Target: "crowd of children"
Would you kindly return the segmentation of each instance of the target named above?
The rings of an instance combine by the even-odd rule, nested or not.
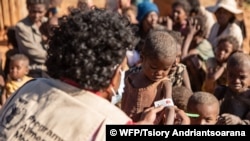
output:
[[[239,22],[238,16],[244,12],[238,8],[235,0],[219,0],[215,5],[205,9],[200,6],[199,1],[175,0],[172,6],[171,14],[161,18],[159,8],[153,1],[146,1],[134,4],[128,0],[130,4],[125,3],[124,0],[120,0],[119,7],[115,12],[126,17],[123,25],[132,25],[133,33],[120,32],[109,30],[116,33],[101,32],[105,27],[95,29],[90,25],[79,25],[83,19],[76,18],[71,21],[74,26],[73,31],[68,31],[68,27],[60,27],[60,30],[64,30],[69,36],[63,40],[70,40],[80,30],[85,31],[80,34],[78,39],[74,39],[70,45],[75,45],[80,39],[84,41],[75,52],[84,50],[89,53],[73,55],[64,58],[61,56],[69,54],[59,54],[68,48],[69,44],[61,44],[62,40],[52,35],[65,32],[54,30],[60,26],[60,21],[67,22],[62,18],[52,14],[45,18],[45,14],[48,9],[44,0],[27,0],[29,15],[23,20],[17,23],[15,36],[8,36],[11,42],[15,37],[17,44],[18,51],[8,57],[7,71],[2,75],[4,79],[2,85],[1,104],[4,105],[8,98],[27,82],[35,78],[55,76],[59,79],[77,87],[81,85],[114,104],[135,122],[139,122],[145,117],[146,109],[156,106],[156,101],[163,100],[168,103],[154,124],[160,124],[169,125],[174,124],[219,125],[250,125],[250,55],[243,51],[244,32],[237,23]],[[102,62],[96,60],[95,65],[77,59],[81,57],[95,60],[96,54],[87,48],[93,49],[107,40],[101,36],[110,36],[107,45],[113,49],[109,53],[113,52],[122,45],[127,49],[126,53],[122,51],[117,54],[127,54],[125,58],[103,58],[102,54],[98,54]],[[102,73],[106,80],[111,78],[104,72],[109,72],[112,64],[107,68],[100,68],[101,64],[107,66],[110,60],[115,59],[126,64],[116,64],[113,68],[119,77],[114,77],[111,82],[102,80],[97,73]],[[47,58],[47,48],[60,45],[66,48],[58,48],[58,58],[51,59],[47,63],[53,71],[38,67],[44,66]],[[214,22],[208,25],[209,19],[203,12],[214,14]],[[98,93],[96,85],[110,88],[106,92]],[[40,69],[47,74],[33,75],[30,71]],[[79,1],[78,9],[85,6],[84,1]],[[96,33],[96,40],[86,37]],[[95,50],[106,52],[105,47]],[[81,64],[86,65],[84,69],[76,66]],[[53,66],[54,61],[62,66]],[[74,76],[70,76],[70,71],[75,71]],[[56,68],[66,68],[62,71],[56,70]],[[94,21],[101,17],[95,15],[88,15],[97,17]],[[96,69],[91,69],[94,65],[98,66]],[[74,81],[63,77],[74,78]],[[120,84],[114,86],[113,81]],[[36,13],[40,14],[40,17],[36,17]],[[89,70],[94,71],[91,76]],[[135,39],[132,43],[132,34]],[[118,36],[125,39],[116,39]],[[62,72],[66,75],[61,78]],[[89,32],[88,28],[94,31]],[[65,72],[69,68],[73,69]],[[75,84],[75,80],[80,84]]]

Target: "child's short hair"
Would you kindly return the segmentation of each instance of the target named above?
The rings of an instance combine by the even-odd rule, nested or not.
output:
[[[24,61],[28,68],[29,66],[29,59],[26,55],[18,53],[19,54],[14,54],[14,55],[10,57],[10,62],[15,61]]]
[[[175,0],[173,4],[172,3],[172,7],[181,6],[187,15],[189,15],[190,11],[191,11],[191,7],[189,3],[185,0]]]
[[[175,105],[180,109],[184,110],[185,112],[187,109],[187,104],[189,99],[192,95],[193,94],[191,90],[184,86],[176,86],[174,87],[173,88],[172,93],[172,97]]]
[[[46,8],[50,7],[49,6],[50,1],[48,0],[26,0],[26,5],[29,6],[35,4],[45,4]]]
[[[191,97],[190,97],[188,101],[187,108],[188,111],[192,108],[191,105],[198,104],[204,104],[208,105],[217,104],[218,106],[218,111],[219,109],[219,102],[217,98],[212,94],[207,92],[199,91],[196,92],[195,91]]]
[[[249,55],[242,52],[236,52],[232,54],[229,58],[227,62],[227,66],[230,67],[239,66],[243,66],[241,65],[248,66],[249,68],[250,64],[250,57]]]
[[[231,45],[232,43],[233,48],[233,52],[240,51],[241,51],[241,48],[238,41],[234,36],[228,35],[229,36],[224,36],[220,38],[219,37],[218,44],[218,45],[223,42],[227,42],[226,41],[230,43]]]
[[[177,50],[177,43],[175,39],[168,33],[166,31],[160,30],[150,30],[150,31],[147,36],[145,41],[144,46],[142,49],[142,55],[146,56],[147,57],[153,58],[158,57],[172,57],[176,56]]]

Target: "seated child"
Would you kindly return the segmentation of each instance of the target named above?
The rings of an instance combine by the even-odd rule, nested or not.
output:
[[[188,72],[189,72],[192,89],[194,91],[200,91],[202,87],[202,84],[205,78],[205,63],[208,58],[214,57],[214,54],[212,46],[209,41],[205,38],[207,32],[206,31],[205,21],[204,17],[198,16],[198,15],[191,18],[189,18],[189,31],[187,36],[184,41],[182,49],[182,61],[187,67]]]
[[[8,73],[7,78],[5,86],[4,91],[1,98],[3,103],[4,104],[9,97],[18,89],[28,81],[32,79],[31,77],[27,76],[27,75],[29,71],[29,60],[25,55],[21,54],[16,54],[10,57],[9,71],[9,75]]]
[[[188,125],[190,124],[190,120],[188,116],[187,116],[185,112],[187,111],[187,104],[190,97],[192,96],[193,92],[191,90],[184,86],[174,86],[172,92],[173,101],[176,107],[175,114],[176,114],[175,119],[175,123],[173,124],[180,125],[184,125],[182,124]]]
[[[214,94],[219,99],[221,103],[220,108],[221,119],[219,122],[220,124],[229,125],[238,125],[236,124],[245,125],[250,125],[250,119],[249,115],[250,111],[250,88],[249,90],[250,82],[250,56],[241,52],[236,52],[238,53],[235,53],[228,59],[227,64],[228,74],[227,72],[228,86],[223,86],[217,87]]]
[[[183,39],[180,32],[176,31],[170,31],[166,31],[177,41],[177,53],[176,60],[168,76],[173,84],[173,86],[184,86],[192,91],[191,85],[190,82],[189,76],[186,65],[182,63],[181,62],[181,58],[182,52],[181,48],[182,48]]]
[[[168,30],[166,29],[155,29],[153,30],[158,30],[167,32],[168,33],[176,40],[177,44],[177,49],[176,60],[169,73],[168,76],[171,81],[173,86],[184,86],[191,90],[192,90],[191,87],[188,72],[185,65],[180,62],[181,52],[181,45],[183,40],[182,39],[180,32]],[[131,67],[126,73],[126,77],[129,73],[133,73],[141,71],[141,64],[138,65],[133,67]]]
[[[197,91],[199,92],[196,92],[189,98],[187,106],[187,115],[190,117],[191,125],[214,125],[217,123],[219,116],[219,109],[220,111],[219,103],[218,99],[212,94],[207,92]]]
[[[190,97],[192,96],[193,92],[189,89],[184,86],[174,86],[172,91],[173,91],[172,93],[173,101],[175,105],[176,106],[180,109],[186,111],[187,111],[187,104]]]
[[[165,117],[161,123],[155,123],[158,124],[174,124],[174,106],[172,100],[172,84],[168,76],[171,69],[176,60],[177,48],[177,44],[175,40],[171,35],[164,31],[156,30],[151,30],[148,35],[145,41],[144,47],[142,48],[141,55],[141,71],[133,73],[128,74],[125,80],[125,86],[123,95],[121,103],[121,109],[130,117],[135,121],[139,121],[145,109],[149,107],[154,106],[154,102],[159,100],[166,99],[169,101],[171,106],[166,107],[165,113]]]
[[[173,87],[173,91],[172,98],[173,96],[174,105],[178,107],[178,108],[182,110],[187,111],[187,104],[190,96],[191,97],[193,94],[193,92],[189,89],[187,87],[181,86],[175,86]]]
[[[227,36],[223,38],[222,38],[219,40],[217,48],[216,47],[215,57],[209,58],[206,63],[206,77],[203,83],[202,90],[205,91],[212,93],[214,93],[214,90],[216,86],[221,85],[227,85],[227,81],[226,74],[227,67],[226,63],[230,55],[234,53],[235,52],[240,50],[240,48],[237,41],[235,37],[231,36]]]

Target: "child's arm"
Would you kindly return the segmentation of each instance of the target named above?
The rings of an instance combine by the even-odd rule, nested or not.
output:
[[[173,125],[174,123],[175,114],[175,110],[174,106],[167,106],[165,109],[166,113],[165,124],[168,125]],[[164,98],[167,98],[172,99],[172,83],[169,81],[165,81],[163,87],[163,91],[165,95],[164,94]]]
[[[192,91],[192,90],[189,77],[187,70],[188,69],[184,69],[183,74],[182,72],[183,81],[183,85]]]
[[[206,74],[205,79],[202,86],[202,90],[208,92],[213,93],[213,92],[215,88],[215,81],[209,78],[209,76],[212,72],[213,70],[212,69],[214,68],[207,68],[207,70]]]
[[[188,35],[185,37],[182,47],[183,45],[182,52],[182,60],[187,57],[189,53],[189,49],[194,36],[195,36],[195,34],[199,31],[200,27],[197,25],[197,21],[196,20],[191,18],[189,21],[189,31]]]
[[[212,72],[208,74],[208,79],[212,79],[210,80],[215,81],[219,79],[222,75],[226,69],[226,63],[223,63],[221,67],[220,65],[220,68],[216,71]]]
[[[232,114],[226,113],[224,115],[223,113],[218,121],[218,124],[227,125],[250,125],[250,120],[246,119],[244,119],[244,120],[237,116]]]
[[[213,59],[208,59],[206,63],[207,70],[206,73],[206,77],[203,84],[203,90],[213,93],[215,88],[216,81],[221,77],[224,72],[226,68],[226,63],[223,64],[222,67],[218,68],[220,69],[216,71],[215,69],[216,65],[215,67],[216,64],[214,64]]]

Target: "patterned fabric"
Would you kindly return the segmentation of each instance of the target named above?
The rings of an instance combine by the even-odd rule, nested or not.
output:
[[[168,77],[171,81],[174,87],[175,86],[181,86],[183,83],[183,78],[182,76],[185,69],[186,71],[186,66],[183,64],[179,63],[177,66],[177,69],[169,74]],[[136,73],[141,71],[142,69],[142,67],[140,66],[136,66],[131,68],[126,72],[127,77],[130,73]]]
[[[174,87],[175,86],[182,86],[183,82],[183,76],[182,78],[184,70],[186,70],[186,66],[183,64],[179,63],[177,66],[177,69],[169,74],[169,77]]]

